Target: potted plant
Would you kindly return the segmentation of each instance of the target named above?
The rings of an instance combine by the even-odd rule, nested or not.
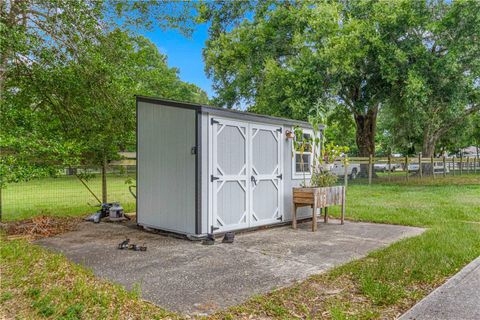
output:
[[[334,186],[338,178],[331,171],[336,161],[343,160],[345,167],[347,164],[347,156],[341,157],[348,151],[348,147],[340,146],[330,143],[325,145],[323,139],[320,139],[318,130],[319,126],[323,121],[323,115],[317,111],[316,116],[309,116],[309,122],[313,128],[313,136],[310,138],[306,138],[301,128],[295,128],[295,134],[294,147],[302,153],[309,148],[311,148],[312,156],[312,174],[308,184],[305,175],[304,176],[302,187],[293,187],[293,227],[296,228],[296,208],[303,206],[312,206],[313,210],[312,218],[313,222],[312,227],[312,231],[316,231],[316,214],[317,208],[325,208],[325,222],[329,221],[327,207],[334,205],[342,205],[342,213],[341,222],[343,225],[345,205],[345,186]]]

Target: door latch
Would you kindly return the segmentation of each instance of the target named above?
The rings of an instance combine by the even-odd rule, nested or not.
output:
[[[283,179],[283,175],[281,174],[280,174],[276,176],[278,179]]]

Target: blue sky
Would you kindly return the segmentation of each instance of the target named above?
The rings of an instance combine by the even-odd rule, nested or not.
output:
[[[164,31],[158,28],[141,33],[155,43],[161,52],[167,55],[169,67],[178,67],[181,80],[195,84],[207,92],[210,99],[214,94],[211,81],[206,76],[204,70],[204,64],[202,54],[202,50],[208,35],[208,25],[196,25],[195,31],[191,37],[186,37],[178,32],[172,30]]]

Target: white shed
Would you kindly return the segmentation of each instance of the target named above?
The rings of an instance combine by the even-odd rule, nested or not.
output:
[[[137,223],[141,226],[173,232],[193,237],[201,237],[209,233],[221,233],[283,223],[291,220],[292,187],[300,185],[304,175],[310,176],[311,154],[305,151],[303,168],[300,159],[302,155],[294,151],[292,140],[286,134],[296,126],[303,127],[305,134],[311,134],[311,127],[307,122],[261,115],[221,108],[150,97],[137,96]],[[296,214],[300,217],[311,217],[311,209],[301,207]]]

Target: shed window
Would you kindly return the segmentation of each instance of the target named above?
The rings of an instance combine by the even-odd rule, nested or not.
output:
[[[302,152],[299,148],[295,148],[295,153],[293,169],[294,177],[298,178],[302,177],[306,174],[307,175],[311,175],[312,159],[312,147],[309,143]],[[311,133],[304,133],[304,139],[308,140],[311,139]]]

